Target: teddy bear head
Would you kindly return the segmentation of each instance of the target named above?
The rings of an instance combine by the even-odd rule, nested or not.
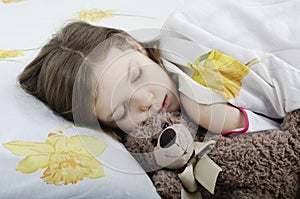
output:
[[[161,113],[152,117],[126,134],[124,144],[127,149],[140,164],[146,172],[154,171],[162,168],[177,169],[185,165],[192,155],[194,146],[194,138],[197,132],[198,126],[189,120],[184,116],[178,112],[174,112],[170,113]]]

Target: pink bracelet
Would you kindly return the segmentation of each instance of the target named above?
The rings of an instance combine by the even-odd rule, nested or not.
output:
[[[233,130],[225,132],[222,133],[222,136],[227,136],[234,133],[239,133],[239,134],[247,132],[247,131],[249,127],[249,121],[248,116],[246,112],[242,107],[238,107],[238,109],[242,112],[245,119],[245,125],[243,129],[239,130]]]

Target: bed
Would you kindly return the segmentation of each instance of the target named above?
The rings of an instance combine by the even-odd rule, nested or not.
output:
[[[41,46],[47,42],[51,35],[57,31],[66,23],[73,20],[78,20],[78,17],[93,24],[120,28],[128,31],[143,28],[160,28],[167,17],[171,12],[183,4],[182,0],[153,1],[139,0],[120,1],[114,0],[107,1],[103,0],[76,1],[70,0],[50,0],[42,1],[36,0],[10,1],[2,0],[0,4],[1,27],[0,52],[0,80],[1,103],[0,152],[0,170],[1,174],[0,187],[0,198],[133,198],[160,198],[156,192],[155,188],[147,175],[120,143],[103,133],[90,129],[74,127],[68,122],[52,113],[46,106],[23,91],[16,82],[16,77],[22,70],[37,54]],[[98,158],[104,171],[104,176],[97,178],[90,178],[86,177],[74,184],[70,183],[66,185],[62,182],[52,183],[48,183],[41,178],[47,167],[25,174],[17,170],[19,163],[26,158],[26,154],[17,155],[8,150],[3,144],[17,141],[35,143],[45,143],[49,133],[61,131],[68,138],[78,135],[88,135],[107,144],[106,148]]]
[[[75,127],[68,122],[52,113],[46,106],[23,91],[16,82],[16,77],[22,70],[37,54],[41,46],[46,43],[50,36],[66,23],[72,20],[84,20],[94,24],[121,28],[138,34],[141,29],[154,29],[148,37],[154,37],[158,34],[161,27],[178,33],[209,48],[222,50],[242,60],[246,58],[237,53],[236,49],[246,49],[271,53],[289,64],[299,67],[300,57],[300,26],[299,1],[263,0],[224,1],[218,0],[207,1],[187,0],[169,0],[159,1],[133,0],[123,1],[113,0],[109,1],[99,0],[79,1],[65,0],[1,0],[0,5],[1,26],[0,55],[0,87],[1,97],[0,156],[1,160],[0,198],[160,198],[155,189],[149,177],[127,151],[121,143],[101,132],[85,128]],[[73,181],[46,181],[45,174],[48,168],[33,161],[28,163],[38,164],[31,172],[22,170],[22,161],[27,158],[31,153],[15,148],[19,146],[32,146],[50,144],[52,139],[51,135],[66,140],[75,140],[77,135],[92,142],[103,144],[102,151],[98,151],[96,159],[101,165],[96,176],[91,174]],[[31,152],[36,149],[30,148]],[[216,18],[212,16],[223,16]]]

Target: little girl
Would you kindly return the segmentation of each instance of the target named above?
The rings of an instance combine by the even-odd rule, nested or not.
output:
[[[184,111],[193,121],[212,132],[227,135],[233,133],[279,128],[277,123],[268,118],[237,106],[209,88],[218,99],[223,99],[210,104],[201,103],[186,91],[186,85],[192,85],[196,82],[190,77],[180,73],[186,69],[180,70],[180,63],[175,69],[165,52],[163,59],[158,48],[159,41],[154,41],[143,43],[137,41],[124,31],[110,28],[93,26],[84,22],[73,22],[63,28],[44,46],[39,54],[24,70],[19,77],[20,86],[27,92],[38,98],[47,105],[56,113],[68,120],[84,125],[93,126],[95,120],[100,123],[102,128],[106,130],[110,129],[126,131],[143,122],[151,116],[161,112]],[[182,75],[186,84],[182,83]],[[195,96],[202,95],[198,92]],[[201,82],[196,84],[201,86]]]

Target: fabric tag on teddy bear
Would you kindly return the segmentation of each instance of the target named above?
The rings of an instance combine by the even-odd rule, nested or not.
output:
[[[197,163],[194,169],[194,173],[195,177],[199,183],[211,193],[214,194],[214,191],[218,175],[222,170],[217,164],[206,155],[204,155]]]

